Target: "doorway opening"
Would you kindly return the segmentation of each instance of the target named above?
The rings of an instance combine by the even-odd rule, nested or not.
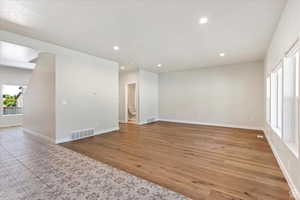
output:
[[[8,42],[0,41],[0,127],[5,127],[20,126],[23,124],[24,114],[24,107],[26,103],[24,105],[24,96],[26,92],[27,88],[39,57],[39,51],[28,47]]]
[[[137,123],[137,94],[136,89],[137,91],[136,83],[128,83],[126,87],[126,108],[125,112],[127,121],[127,123]]]

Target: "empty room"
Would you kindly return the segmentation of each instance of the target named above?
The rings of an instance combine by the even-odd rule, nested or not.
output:
[[[202,0],[172,1],[128,0],[124,1],[76,0],[0,0],[0,200],[253,200],[300,200],[300,22],[300,0]]]

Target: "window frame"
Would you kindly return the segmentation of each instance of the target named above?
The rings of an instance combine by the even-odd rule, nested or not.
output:
[[[266,120],[269,127],[272,131],[276,133],[287,147],[297,159],[299,159],[300,153],[300,95],[300,39],[298,38],[288,50],[280,61],[278,65],[267,74],[266,78],[267,82],[267,92],[269,91],[270,94],[266,94],[267,100],[266,106],[268,106],[269,112],[269,116],[267,115]],[[277,73],[277,127],[274,127],[271,120],[272,112],[271,104],[272,98],[272,81],[271,76],[273,73]],[[278,126],[279,122],[278,117],[279,104],[278,103],[280,93],[279,92],[279,80],[278,71],[282,69],[281,99],[282,103],[281,108],[281,130]],[[289,69],[288,63],[289,59],[297,54],[295,63],[297,64],[295,69]],[[291,130],[287,129],[286,125],[291,126],[291,125],[287,123],[289,120],[293,120],[294,116],[294,123],[290,129]],[[290,86],[287,88],[285,84],[294,84],[290,87],[294,90],[287,90]],[[289,73],[293,74],[290,77],[285,74]],[[295,133],[291,133],[286,132],[292,130]],[[291,92],[291,96],[289,101],[289,92]],[[288,102],[293,102],[296,104],[291,104]],[[293,70],[293,72],[288,71]],[[268,96],[270,97],[268,100]],[[269,80],[269,86],[268,84]],[[295,110],[295,112],[292,111]]]
[[[284,64],[283,60],[280,60],[280,61],[277,65],[271,72],[268,76],[270,82],[269,83],[269,91],[270,95],[269,106],[270,111],[268,112],[270,113],[269,120],[269,125],[279,138],[283,138],[283,78]],[[276,109],[276,113],[275,126],[272,122],[272,114],[274,111],[272,108],[272,99],[274,95],[272,93],[272,76],[276,76],[276,96],[275,94],[276,102],[276,106],[275,104]],[[279,120],[278,122],[279,116],[279,109],[278,103],[280,91],[279,93],[279,79],[278,72],[281,68],[282,72],[281,93],[281,100],[282,98],[281,105],[281,127],[279,127]]]
[[[283,99],[284,91],[284,76],[283,71],[284,69],[283,62],[280,62],[278,67],[277,70],[277,128],[280,132],[281,135],[279,136],[283,137],[283,115],[284,103]],[[281,80],[280,82],[279,76],[279,72],[281,69]],[[279,108],[280,103],[279,98],[281,98],[281,105]],[[280,89],[280,83],[281,85],[281,92]],[[279,117],[280,115],[280,119],[279,121]],[[282,109],[279,109],[280,108]]]
[[[299,139],[300,121],[299,123],[300,115],[300,96],[299,98],[300,90],[300,48],[299,44],[292,46],[292,48],[285,54],[284,61],[284,69],[287,63],[287,59],[296,55],[297,53],[298,55],[296,62],[297,65],[295,71],[296,72],[295,75],[296,75],[295,80],[295,99],[296,113],[295,111],[296,117],[295,122],[297,123],[294,137],[295,141],[295,145],[291,145],[291,142],[288,142],[286,139],[287,134],[285,132],[283,135],[283,141],[284,143],[293,154],[298,158],[299,158]],[[283,74],[285,73],[285,69],[284,71],[283,69]],[[284,98],[284,93],[283,95],[283,100]]]
[[[267,101],[266,106],[266,120],[268,125],[271,126],[271,74],[268,74],[266,78],[266,103]]]

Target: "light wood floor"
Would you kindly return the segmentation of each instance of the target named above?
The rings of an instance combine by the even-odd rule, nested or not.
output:
[[[135,175],[146,179],[180,193],[193,199],[206,200],[282,200],[286,200],[290,199],[288,186],[284,178],[267,142],[265,139],[257,139],[257,135],[264,133],[260,131],[182,124],[163,122],[159,122],[142,126],[131,124],[122,124],[120,131],[105,134],[73,142],[62,144],[66,147],[123,170]]]

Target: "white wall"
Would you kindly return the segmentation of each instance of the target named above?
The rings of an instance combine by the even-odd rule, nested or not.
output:
[[[29,82],[27,90],[24,96],[24,113],[23,126],[24,130],[32,134],[37,135],[49,141],[55,142],[55,91],[55,57],[53,54],[45,53],[40,53],[36,63],[36,67],[33,71],[32,76]]]
[[[227,126],[251,128],[256,129],[262,129],[263,125],[263,114],[264,110],[263,99],[263,62],[254,62],[252,63],[240,64],[231,66],[211,67],[194,70],[190,70],[177,72],[161,73],[159,77],[160,88],[159,93],[160,100],[159,102],[160,118],[164,120],[206,124]]]
[[[128,83],[136,83],[136,90],[137,94],[135,95],[139,95],[138,88],[139,88],[138,77],[139,72],[137,71],[130,71],[128,72],[120,72],[119,77],[119,121],[123,123],[127,122],[126,121],[125,116],[126,108],[126,104],[125,87],[126,87]],[[137,103],[136,108],[138,113],[139,106],[139,102],[135,102]],[[139,116],[137,116],[137,121],[139,120]]]
[[[11,115],[3,116],[2,113],[3,113],[2,106],[2,86],[6,84],[7,85],[27,85],[32,73],[32,71],[31,70],[21,69],[10,67],[0,66],[0,117],[0,127],[7,127],[9,126],[22,125],[23,115]]]
[[[158,108],[159,110],[159,78],[158,74],[151,72],[143,70],[140,70],[139,73],[139,123],[142,124],[147,123],[147,120],[152,119],[150,118],[158,119],[159,113]]]
[[[272,71],[283,57],[285,53],[300,35],[300,25],[299,21],[300,17],[300,0],[289,0],[278,25],[276,32],[275,32],[265,60],[265,75]],[[283,171],[288,179],[289,183],[299,200],[300,198],[300,159],[295,156],[278,136],[271,129],[267,124],[265,119],[265,130],[271,144],[273,148],[275,154],[281,165]],[[300,142],[300,135],[299,137],[299,144]]]
[[[57,62],[56,75],[56,111],[57,115],[56,122],[56,127],[57,141],[61,142],[69,140],[71,136],[71,131],[94,128],[96,134],[119,129],[118,118],[119,117],[118,110],[118,87],[119,83],[118,68],[118,64],[116,63],[100,59],[88,59],[84,56],[66,56],[58,58]]]
[[[69,139],[71,130],[78,130],[89,128],[95,128],[97,133],[118,129],[118,63],[83,53],[33,39],[5,31],[0,31],[0,40],[24,46],[38,50],[40,52],[45,52],[55,54],[56,60],[56,111],[57,115],[56,120],[56,142],[63,142]]]

